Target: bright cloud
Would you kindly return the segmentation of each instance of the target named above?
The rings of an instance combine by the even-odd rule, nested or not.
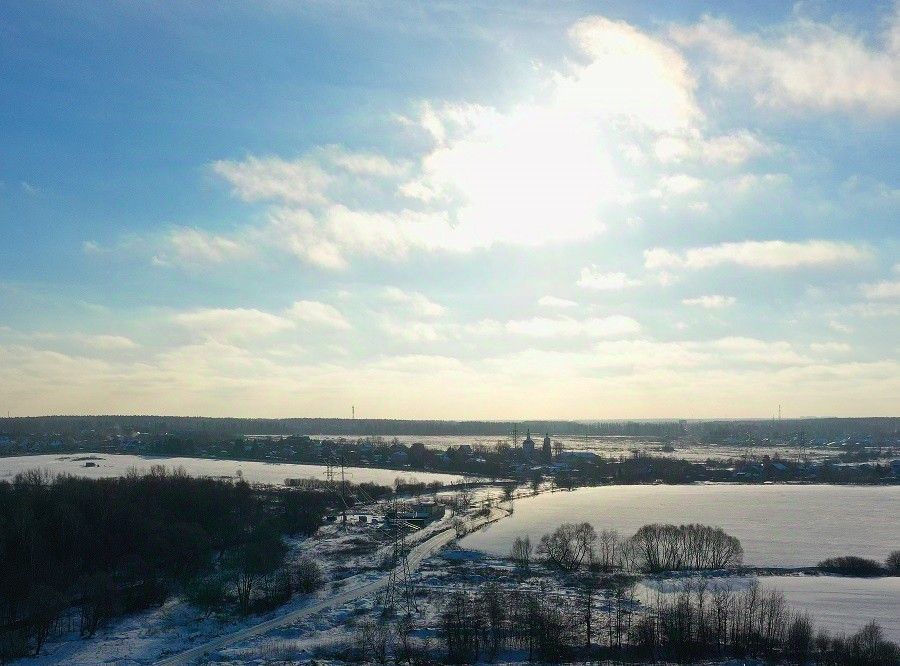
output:
[[[848,353],[852,351],[852,348],[849,344],[840,342],[825,342],[817,343],[810,343],[810,350],[816,353],[824,354],[841,353]]]
[[[581,320],[569,317],[538,317],[522,320],[512,320],[505,323],[505,331],[513,334],[537,338],[567,338],[579,336],[598,338],[615,338],[624,337],[638,333],[641,329],[640,324],[633,318],[621,315],[614,315],[602,318],[592,318]]]
[[[396,287],[387,287],[383,290],[382,298],[387,302],[398,306],[412,315],[417,317],[432,318],[439,317],[445,314],[446,310],[443,306],[431,300],[424,295],[418,292],[410,292],[404,291]]]
[[[761,269],[785,269],[859,263],[871,258],[871,252],[865,247],[849,243],[818,240],[799,242],[773,240],[724,243],[719,245],[695,248],[678,253],[662,248],[654,248],[644,251],[645,267],[652,270],[677,268],[700,269],[728,264]]]
[[[131,339],[125,336],[105,334],[100,334],[96,335],[89,335],[79,336],[79,340],[91,347],[101,350],[129,350],[138,348],[140,346]]]
[[[592,264],[591,266],[582,268],[580,277],[576,284],[582,288],[605,291],[614,291],[641,285],[641,281],[637,279],[631,278],[626,274],[622,272],[603,272],[599,266]]]
[[[626,119],[656,131],[665,131],[688,127],[702,115],[694,97],[695,81],[684,58],[677,50],[623,22],[613,21],[599,16],[580,20],[570,31],[573,40],[590,60],[573,78],[562,83],[560,95],[562,103],[593,115],[599,114]]]
[[[336,145],[316,148],[293,160],[270,156],[213,162],[211,170],[231,185],[234,195],[247,202],[269,202],[268,223],[248,234],[243,243],[258,241],[289,252],[301,260],[326,269],[346,269],[355,255],[397,261],[418,250],[466,251],[498,244],[532,245],[588,239],[605,231],[605,214],[635,196],[635,185],[618,170],[612,157],[624,149],[632,134],[689,137],[686,151],[710,162],[737,163],[761,151],[762,142],[746,131],[705,139],[695,125],[703,121],[687,62],[675,48],[625,23],[592,16],[573,25],[569,36],[581,59],[545,76],[546,95],[538,102],[515,104],[506,109],[462,103],[422,103],[419,116],[400,120],[430,137],[432,145],[415,160],[399,163],[376,154],[350,152]],[[656,186],[667,194],[682,195],[699,188],[704,181],[688,174],[664,175]],[[195,238],[184,238],[193,253],[202,257],[208,244]],[[208,253],[215,256],[232,248],[214,247]],[[669,148],[668,153],[680,159],[689,157]]]
[[[247,246],[236,240],[225,236],[212,234],[197,228],[179,228],[169,232],[163,252],[155,257],[155,263],[163,265],[174,263],[185,266],[222,263],[227,260],[244,258],[252,254]]]
[[[676,196],[689,194],[702,188],[705,182],[701,179],[687,174],[675,174],[661,177],[658,182],[657,189],[654,193],[660,196],[665,195],[674,195]]]
[[[285,314],[292,319],[312,325],[337,330],[347,330],[351,328],[351,324],[347,320],[335,307],[318,301],[301,300],[293,303]]]
[[[683,299],[682,303],[689,306],[696,306],[708,309],[717,309],[727,307],[732,305],[736,302],[736,298],[732,296],[714,295],[705,295],[703,296]]]
[[[545,295],[538,299],[538,304],[543,307],[565,309],[575,307],[579,304],[574,301],[549,295]]]
[[[174,321],[197,335],[215,340],[238,340],[269,335],[295,327],[294,322],[284,317],[251,308],[204,308],[174,315]]]
[[[768,33],[740,33],[730,22],[707,17],[698,24],[674,28],[671,35],[681,46],[702,48],[709,56],[708,66],[715,81],[724,88],[745,87],[750,91],[757,104],[779,108],[831,110],[861,110],[879,114],[900,112],[900,11],[896,10],[877,45],[871,45],[867,35],[802,18]]]
[[[654,153],[659,161],[666,164],[677,164],[687,161],[698,161],[711,164],[740,165],[755,157],[768,155],[775,151],[775,146],[745,129],[730,134],[705,138],[696,130],[691,133],[662,135],[654,144]]]
[[[748,337],[735,336],[716,340],[712,345],[712,349],[725,358],[733,361],[777,365],[802,365],[810,363],[811,359],[797,352],[790,343],[783,341],[777,341],[771,342]]]
[[[396,338],[404,341],[413,343],[430,342],[435,342],[443,339],[443,335],[439,330],[437,326],[431,323],[419,321],[396,320],[389,318],[385,318],[381,321],[380,328],[392,338]]]
[[[900,279],[893,281],[883,281],[872,284],[866,284],[861,287],[863,293],[866,298],[872,300],[893,299],[900,298]]]
[[[234,194],[245,201],[275,200],[303,204],[317,204],[326,202],[325,190],[332,179],[321,166],[306,158],[290,161],[275,157],[265,157],[261,158],[250,156],[242,161],[219,160],[212,164],[213,171],[232,185]]]

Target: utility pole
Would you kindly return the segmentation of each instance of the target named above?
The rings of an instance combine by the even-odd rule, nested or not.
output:
[[[345,468],[345,449],[342,445],[341,450],[340,466],[341,464],[341,490],[342,512],[342,522],[346,527],[347,519],[346,489]]]

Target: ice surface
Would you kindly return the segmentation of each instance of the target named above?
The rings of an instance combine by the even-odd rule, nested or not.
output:
[[[163,465],[171,470],[182,466],[191,476],[217,477],[237,477],[239,472],[248,482],[272,485],[283,485],[286,478],[312,478],[325,479],[326,466],[283,463],[178,457],[157,457],[122,454],[78,453],[80,454],[19,456],[0,458],[0,479],[11,480],[16,474],[32,469],[45,469],[54,475],[63,473],[89,478],[101,478],[123,476],[131,467],[145,472],[155,465]],[[462,477],[449,474],[356,467],[346,467],[345,472],[347,480],[354,483],[372,482],[377,484],[392,486],[396,478],[415,479],[425,482],[439,481],[445,483],[460,481]],[[97,466],[84,467],[88,459]]]
[[[741,540],[745,553],[744,562],[749,565],[788,567],[813,565],[828,557],[850,554],[882,560],[893,550],[900,548],[900,523],[896,519],[900,505],[900,486],[768,485],[700,484],[696,485],[671,485],[604,486],[542,495],[516,501],[513,515],[461,541],[463,547],[503,555],[508,554],[515,537],[529,534],[533,544],[561,523],[587,521],[599,529],[615,529],[628,537],[643,525],[656,522],[699,523],[720,526]]]

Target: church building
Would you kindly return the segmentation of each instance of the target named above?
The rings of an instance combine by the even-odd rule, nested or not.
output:
[[[533,458],[535,453],[535,444],[530,435],[530,428],[527,433],[526,439],[523,441],[522,446],[523,453],[526,458]]]

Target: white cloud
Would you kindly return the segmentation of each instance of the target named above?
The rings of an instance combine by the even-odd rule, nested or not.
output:
[[[604,214],[634,196],[632,185],[617,170],[614,157],[629,133],[685,133],[703,117],[694,97],[695,84],[685,60],[672,47],[624,23],[593,16],[574,24],[569,35],[581,58],[558,71],[541,72],[545,93],[538,101],[514,104],[502,110],[474,104],[423,103],[418,117],[399,119],[426,134],[432,144],[418,159],[399,163],[377,154],[349,152],[338,146],[316,147],[292,161],[273,156],[214,161],[211,170],[230,184],[235,195],[243,200],[271,202],[267,222],[247,236],[251,247],[259,242],[287,251],[301,260],[329,270],[346,268],[355,255],[397,261],[416,250],[467,251],[496,244],[537,245],[586,239],[605,231]],[[693,186],[688,176],[674,176],[667,186],[675,189]]]
[[[689,306],[697,306],[708,309],[715,309],[727,307],[732,305],[736,302],[736,298],[732,296],[714,295],[705,295],[703,296],[683,299],[682,303]]]
[[[859,263],[870,258],[872,254],[867,248],[849,243],[818,240],[795,242],[773,240],[769,241],[751,241],[724,243],[717,245],[689,249],[680,253],[661,248],[653,248],[644,251],[645,267],[651,270],[673,268],[702,269],[727,264],[764,269],[786,269],[810,266],[829,266],[851,263]]]
[[[166,238],[166,243],[162,252],[155,257],[155,263],[162,265],[176,264],[187,267],[208,264],[215,264],[246,257],[251,254],[250,249],[244,244],[234,239],[219,235],[212,234],[197,228],[182,227],[172,230]]]
[[[213,171],[232,185],[234,194],[245,201],[255,201],[272,200],[302,204],[319,204],[325,202],[325,189],[331,181],[331,176],[318,164],[308,157],[289,161],[274,156],[260,158],[249,155],[244,161],[220,160],[212,163]]]
[[[443,336],[435,325],[431,323],[418,321],[398,321],[388,318],[381,320],[380,328],[390,336],[412,343],[431,342],[435,342],[443,339]]]
[[[672,36],[682,46],[703,48],[709,57],[708,65],[715,81],[724,88],[746,87],[757,104],[778,108],[833,110],[860,110],[878,114],[896,113],[900,108],[900,11],[896,8],[884,34],[880,40],[850,30],[802,18],[785,25],[780,30],[763,33],[740,33],[729,21],[706,18],[696,25],[672,28]],[[871,46],[869,41],[879,41],[878,46]]]
[[[593,365],[601,367],[667,367],[684,368],[697,366],[709,361],[710,356],[707,350],[697,348],[693,342],[661,342],[646,340],[618,340],[597,343],[594,349],[596,356],[590,361]]]
[[[577,306],[577,302],[567,299],[557,297],[550,295],[546,295],[539,298],[538,303],[542,307],[565,309]]]
[[[688,208],[696,212],[701,213],[706,213],[709,209],[709,203],[705,201],[696,201],[689,204]]]
[[[79,340],[87,345],[97,349],[110,351],[134,349],[140,346],[128,337],[117,335],[99,334],[97,335],[89,335],[79,336]]]
[[[291,319],[315,326],[319,326],[336,330],[349,330],[351,326],[344,316],[334,307],[328,304],[317,301],[305,300],[300,300],[294,302],[285,314]]]
[[[505,323],[505,331],[513,334],[537,338],[566,338],[580,336],[599,338],[615,338],[624,337],[638,333],[641,329],[640,324],[633,318],[621,315],[613,315],[608,317],[579,320],[569,317],[538,317],[522,320],[512,320]]]
[[[782,173],[745,173],[726,179],[724,186],[727,190],[742,193],[749,193],[755,190],[761,190],[777,188],[782,188],[790,184],[792,180],[789,175]]]
[[[828,323],[829,328],[837,332],[842,333],[852,333],[854,329],[850,326],[842,322],[835,320],[830,320]]]
[[[861,286],[861,290],[866,298],[872,300],[883,300],[900,298],[900,279],[893,281],[883,281],[872,284],[865,284]]]
[[[630,287],[640,286],[641,281],[637,279],[631,278],[626,274],[622,272],[603,272],[599,266],[592,264],[591,266],[582,268],[580,277],[576,284],[580,287],[588,289],[610,291],[621,290]]]
[[[333,165],[355,175],[385,178],[397,177],[403,175],[409,167],[409,164],[394,162],[381,155],[369,153],[350,152],[339,146],[331,145],[325,147],[322,151],[324,158]]]
[[[432,318],[439,317],[445,314],[446,308],[418,292],[411,292],[404,291],[396,287],[386,287],[382,293],[382,298],[389,303],[399,306],[412,315],[417,317]]]
[[[41,191],[40,188],[26,181],[21,181],[20,186],[23,191],[30,196],[35,196],[39,195]]]
[[[302,260],[322,268],[337,270],[347,268],[349,256],[367,256],[390,260],[403,259],[413,248],[430,248],[450,245],[448,238],[452,231],[445,218],[435,214],[406,210],[395,212],[372,212],[352,209],[342,205],[331,205],[316,214],[304,209],[278,207],[270,211],[268,224],[254,233],[260,241],[287,252]]]
[[[810,350],[816,353],[824,354],[839,353],[847,353],[852,351],[852,347],[847,343],[833,342],[823,342],[819,343],[810,343]]]
[[[870,318],[889,317],[900,316],[900,303],[876,302],[855,303],[849,306],[847,309],[855,315]]]
[[[393,356],[381,359],[374,363],[373,367],[390,371],[417,374],[425,372],[449,372],[462,370],[463,366],[458,359],[447,356],[423,354],[411,354],[407,355]]]
[[[197,334],[210,339],[222,341],[236,340],[268,335],[295,327],[294,322],[283,317],[255,309],[235,308],[203,308],[176,314],[173,318],[175,322]]]
[[[503,334],[505,329],[503,323],[492,319],[483,319],[473,323],[464,324],[461,328],[463,334],[481,337],[488,337],[499,336]]]
[[[811,359],[796,352],[790,343],[783,341],[776,341],[772,342],[746,337],[735,336],[718,339],[711,344],[712,348],[727,359],[743,362],[776,365],[802,365],[812,363]]]
[[[684,134],[668,134],[660,136],[654,143],[654,152],[658,160],[665,164],[676,164],[687,161],[698,161],[710,164],[740,165],[755,157],[771,154],[775,150],[775,146],[746,130],[741,130],[728,134],[704,138],[697,130]]]
[[[657,183],[657,189],[653,192],[658,196],[680,196],[692,193],[700,189],[705,185],[704,180],[687,174],[674,174],[662,176]]]
[[[82,250],[84,254],[91,255],[103,254],[106,250],[95,241],[91,240],[87,240],[82,242]]]

